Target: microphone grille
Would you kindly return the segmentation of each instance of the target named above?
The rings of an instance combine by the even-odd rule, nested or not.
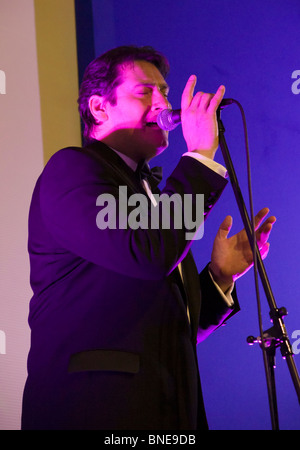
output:
[[[177,127],[178,123],[174,123],[172,120],[172,110],[170,109],[164,109],[158,114],[157,119],[157,123],[160,128],[164,130],[171,131]]]

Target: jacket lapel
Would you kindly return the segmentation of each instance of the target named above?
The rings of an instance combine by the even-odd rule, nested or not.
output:
[[[145,193],[134,171],[123,161],[121,157],[106,145],[100,141],[93,141],[85,147],[84,151],[89,153],[93,155],[96,159],[107,167],[110,172],[113,172],[116,177],[123,185],[127,185],[133,193],[142,192],[140,193]]]
[[[181,275],[177,266],[175,269],[181,279],[185,295],[185,300],[189,311],[190,323],[192,334],[192,339],[196,344],[197,338],[197,332],[199,324],[201,301],[201,295],[198,271],[193,257],[190,250],[182,261],[181,266]],[[142,192],[140,193],[146,194],[138,178],[133,170],[124,162],[120,156],[100,141],[94,141],[85,147],[84,151],[91,153],[95,157],[103,164],[105,164],[115,175],[120,182],[129,187],[133,193]],[[159,194],[160,192],[159,188],[154,188],[153,193]]]
[[[192,340],[195,344],[197,341],[197,333],[199,325],[200,312],[201,304],[201,294],[199,276],[196,264],[190,250],[184,259],[181,264],[181,269],[184,288],[186,295],[187,306],[189,310],[190,322],[192,334]]]

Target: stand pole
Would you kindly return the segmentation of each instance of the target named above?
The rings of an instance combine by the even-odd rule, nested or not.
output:
[[[287,314],[285,308],[278,309],[271,288],[263,263],[257,244],[255,250],[258,270],[265,293],[270,309],[270,317],[273,324],[273,328],[269,329],[267,335],[271,337],[272,342],[269,348],[266,347],[265,340],[265,334],[260,338],[266,375],[270,410],[273,431],[279,429],[274,370],[275,353],[276,347],[280,346],[282,357],[286,360],[295,389],[300,404],[300,381],[296,366],[293,357],[293,352],[288,337],[282,317]],[[217,113],[217,117],[219,130],[219,143],[238,206],[240,213],[251,247],[253,240],[252,228],[235,172],[224,135],[225,129],[220,117],[220,108]],[[248,341],[250,343],[256,342],[250,337]]]

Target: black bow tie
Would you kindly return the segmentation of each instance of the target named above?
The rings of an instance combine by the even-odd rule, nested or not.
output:
[[[143,161],[140,161],[137,167],[136,172],[138,175],[140,180],[146,179],[150,185],[151,189],[155,189],[162,179],[163,174],[162,172],[162,168],[160,167],[155,167],[151,169],[148,164],[145,160],[141,160]]]

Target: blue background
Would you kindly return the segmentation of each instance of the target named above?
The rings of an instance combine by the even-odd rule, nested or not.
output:
[[[223,83],[226,87],[225,97],[234,98],[242,104],[246,115],[251,156],[252,185],[255,212],[266,205],[278,219],[272,233],[270,253],[264,262],[277,305],[286,307],[290,314],[284,319],[292,345],[295,340],[291,336],[295,330],[300,330],[300,294],[298,272],[300,249],[298,226],[300,217],[299,206],[300,125],[299,120],[300,94],[292,92],[292,72],[300,69],[299,53],[300,35],[300,0],[254,0],[250,1],[232,0],[76,0],[79,77],[80,81],[85,66],[95,57],[113,47],[130,44],[151,45],[165,54],[170,61],[171,69],[168,81],[171,87],[170,100],[174,108],[179,108],[182,90],[190,74],[194,73],[198,76],[197,90],[213,92]],[[237,288],[242,311],[198,347],[198,358],[209,425],[215,430],[271,429],[271,425],[265,375],[261,350],[257,345],[250,347],[246,342],[247,335],[259,335],[253,270],[238,281]],[[220,224],[227,214],[233,215],[234,223],[231,234],[243,228],[232,189],[229,184],[223,195],[206,222],[203,239],[193,244],[193,251],[199,270],[209,261],[213,240]],[[226,129],[225,136],[245,201],[248,207],[246,158],[241,117],[237,107],[233,105],[222,112],[222,119]],[[286,364],[278,349],[276,376],[280,429],[300,429],[300,412],[295,390]],[[180,126],[170,134],[170,147],[154,161],[164,167],[164,178],[171,174],[185,148]],[[268,304],[262,288],[260,288],[264,330],[270,327]],[[299,371],[300,355],[295,353],[295,362]],[[223,164],[222,154],[219,149],[216,160]],[[300,352],[300,343],[295,350]]]

